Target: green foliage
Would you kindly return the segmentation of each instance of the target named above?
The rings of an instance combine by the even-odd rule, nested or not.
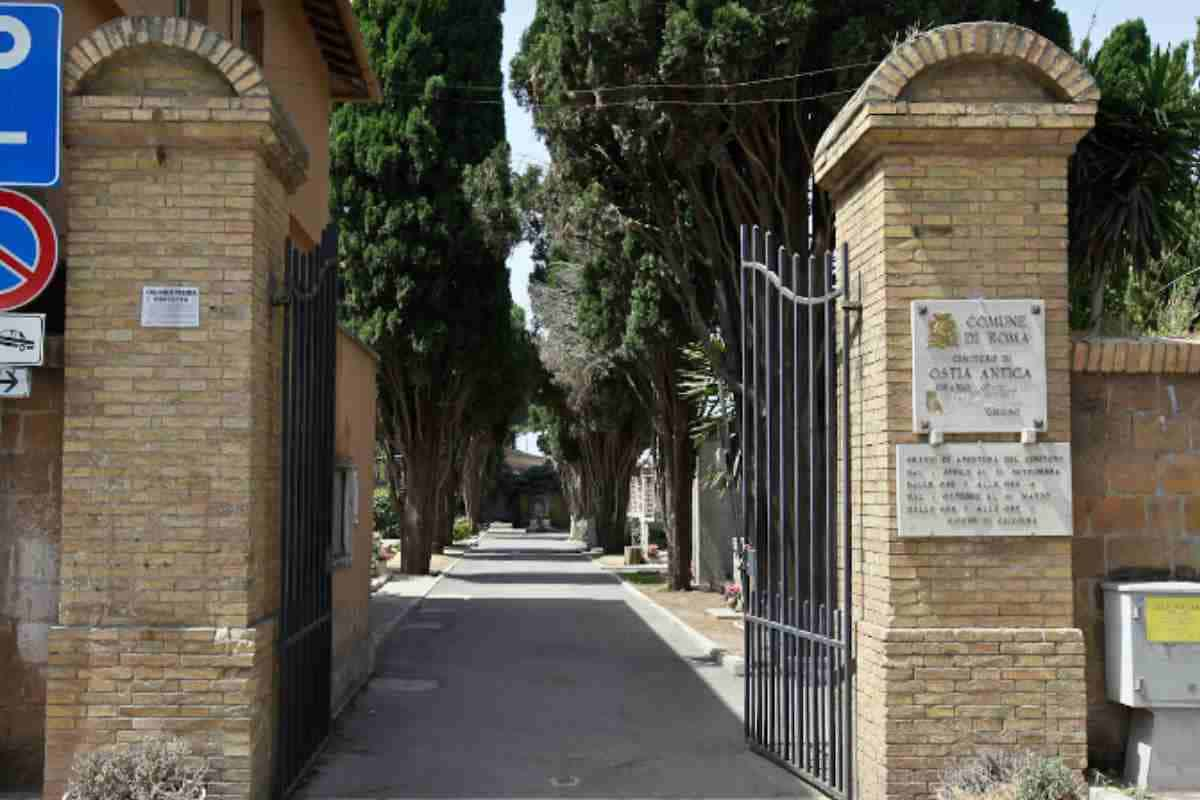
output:
[[[455,519],[453,529],[453,541],[460,541],[470,538],[475,534],[470,519],[464,516],[460,516]]]
[[[144,800],[151,798],[166,800],[200,800],[206,792],[207,769],[202,762],[197,764],[188,758],[190,750],[187,742],[176,738],[164,738],[131,744],[127,749],[104,748],[76,755],[65,800]]]
[[[1023,771],[1033,760],[1031,752],[998,751],[985,751],[970,759],[952,766],[943,773],[937,796],[939,800],[955,800],[959,798],[988,796],[994,794],[1004,795],[1000,788],[1013,786]]]
[[[1126,269],[1113,275],[1107,288],[1105,307],[1109,309],[1101,332],[1117,335],[1186,336],[1193,331],[1197,317],[1197,299],[1200,295],[1200,185],[1189,200],[1181,201],[1177,212],[1182,222],[1180,237],[1142,271]]]
[[[380,440],[389,457],[402,452],[409,466],[406,501],[409,506],[405,571],[426,572],[435,533],[449,531],[445,496],[454,494],[467,438],[474,430],[491,426],[509,399],[502,391],[513,343],[506,259],[519,233],[501,103],[502,0],[365,0],[353,6],[384,95],[380,103],[345,104],[335,109],[330,126],[331,210],[340,231],[341,272],[345,288],[342,317],[382,357],[379,374]],[[456,85],[494,86],[494,92],[475,93],[476,100],[495,100],[464,113],[460,104],[443,102]]]
[[[512,84],[519,101],[533,109],[535,121],[567,182],[580,187],[600,185],[604,197],[629,223],[624,226],[654,260],[647,266],[662,275],[653,285],[673,297],[695,341],[704,342],[718,328],[730,349],[713,355],[718,372],[731,386],[739,382],[740,322],[738,318],[737,224],[761,224],[794,248],[805,249],[811,236],[817,250],[831,243],[831,218],[826,197],[817,191],[810,206],[811,155],[821,134],[849,95],[902,32],[917,23],[925,26],[979,19],[1010,20],[1042,32],[1066,48],[1070,39],[1066,17],[1049,2],[1030,3],[1019,0],[912,0],[885,4],[757,0],[659,3],[655,0],[542,0],[512,67]]]
[[[1115,287],[1119,291],[1129,270],[1143,274],[1187,235],[1187,212],[1195,197],[1195,187],[1200,171],[1200,74],[1189,68],[1189,46],[1185,43],[1172,48],[1152,47],[1143,21],[1137,18],[1115,28],[1092,59],[1085,48],[1081,55],[1103,92],[1095,127],[1080,144],[1072,161],[1070,177],[1071,302],[1072,326],[1099,331]]]
[[[1086,788],[1077,773],[1065,765],[1060,757],[1033,759],[1019,774],[1017,780],[1017,800],[1076,800],[1084,795]]]
[[[392,490],[390,486],[376,487],[373,493],[373,505],[375,525],[375,531],[385,538],[399,538],[400,533],[401,521],[392,498]]]
[[[504,261],[518,232],[510,201],[511,185],[501,106],[481,105],[466,115],[454,104],[441,102],[447,84],[499,85],[502,0],[372,0],[355,6],[371,60],[383,86],[383,101],[375,104],[344,104],[335,110],[331,124],[332,210],[340,228],[347,313],[372,346],[387,345],[380,355],[404,357],[415,381],[432,383],[464,356],[485,363],[500,320],[507,326],[509,309]]]
[[[984,751],[976,756],[951,767],[944,772],[937,793],[938,800],[1080,800],[1086,792],[1086,787],[1079,774],[1067,767],[1060,757],[1048,757],[1028,751],[996,751]]]

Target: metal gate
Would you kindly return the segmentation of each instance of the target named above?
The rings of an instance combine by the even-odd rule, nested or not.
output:
[[[326,740],[330,730],[332,630],[330,556],[333,510],[337,284],[336,277],[337,229],[327,228],[318,247],[306,253],[287,241],[283,289],[274,296],[274,304],[285,306],[282,360],[281,603],[277,654],[279,667],[274,798],[286,798]]]
[[[786,767],[831,797],[853,798],[853,687],[849,391],[850,316],[860,309],[845,296],[848,252],[844,246],[835,271],[832,252],[806,259],[772,243],[772,236],[742,227],[741,234],[741,290],[743,387],[741,504],[745,549],[742,572],[746,638],[745,733],[752,749]]]

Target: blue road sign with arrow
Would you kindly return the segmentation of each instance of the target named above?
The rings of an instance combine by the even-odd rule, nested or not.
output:
[[[61,92],[62,12],[57,6],[48,4],[0,3],[0,96],[5,102],[0,118],[0,185],[51,186],[59,181],[61,123]]]

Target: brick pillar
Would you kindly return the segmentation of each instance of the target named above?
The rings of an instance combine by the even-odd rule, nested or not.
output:
[[[288,225],[287,196],[303,179],[307,153],[292,125],[280,116],[252,60],[213,32],[180,19],[120,19],[94,32],[68,55],[65,153],[69,219],[64,248],[70,267],[66,309],[61,624],[50,631],[45,799],[59,798],[75,752],[166,735],[183,735],[212,769],[212,797],[267,797],[273,717],[275,611],[278,605],[278,428],[276,418],[280,314],[271,312],[269,275],[281,267]],[[201,294],[199,328],[141,327],[140,294],[146,285],[196,287]],[[155,96],[130,95],[141,87]]]
[[[896,445],[924,441],[913,433],[911,302],[918,299],[1037,298],[1045,301],[1049,421],[1041,441],[1070,442],[1067,259],[1067,166],[1074,147],[1092,126],[1099,93],[1089,75],[1067,54],[1031,31],[997,22],[941,27],[897,48],[839,114],[818,148],[816,174],[834,199],[838,237],[850,247],[852,272],[862,280],[862,331],[852,345],[856,530],[858,557],[858,781],[864,798],[930,797],[945,767],[984,748],[1031,749],[1062,756],[1073,768],[1086,766],[1084,647],[1072,613],[1070,537],[1004,537],[900,538],[897,527]],[[946,440],[1017,442],[1013,434],[947,435]]]

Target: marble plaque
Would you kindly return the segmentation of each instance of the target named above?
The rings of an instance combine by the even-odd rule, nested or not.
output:
[[[938,446],[922,444],[897,445],[897,503],[899,535],[903,537],[964,536],[1070,536],[1073,530],[1070,444],[1057,443],[1026,444],[1012,443],[950,443]]]
[[[928,300],[912,302],[913,380],[913,432],[1019,432],[1025,429],[1047,431],[1047,393],[1044,304],[1039,300]]]

